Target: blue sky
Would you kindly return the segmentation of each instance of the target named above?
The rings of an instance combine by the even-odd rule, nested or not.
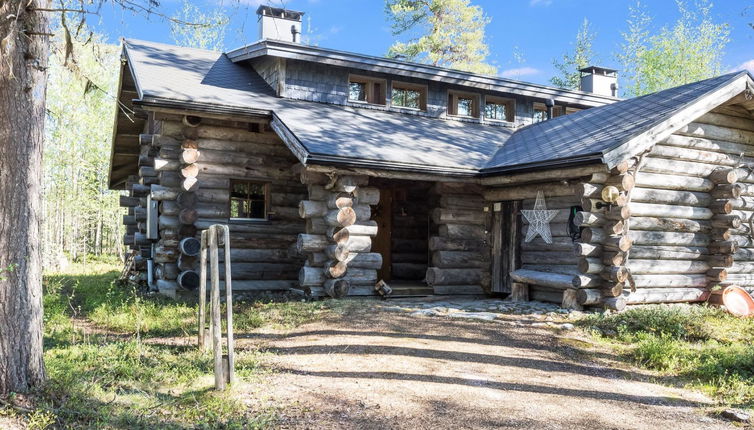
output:
[[[481,6],[492,21],[487,30],[487,40],[491,53],[488,61],[496,65],[501,75],[530,82],[546,83],[554,73],[551,61],[572,47],[576,33],[584,18],[588,18],[597,35],[594,48],[599,58],[599,65],[618,68],[614,56],[621,43],[621,32],[625,31],[629,8],[636,0],[472,0],[472,4]],[[233,17],[226,39],[226,48],[232,48],[255,41],[257,35],[256,8],[260,2],[306,12],[305,25],[316,44],[323,47],[375,55],[384,55],[395,39],[385,15],[383,0],[210,0],[194,3],[209,8],[224,7]],[[754,30],[747,23],[754,21],[754,7],[747,11],[747,4],[754,5],[754,1],[727,0],[714,3],[713,14],[716,20],[730,24],[731,40],[724,57],[726,69],[749,68],[754,74]],[[119,37],[135,38],[172,43],[168,23],[155,15],[148,19],[110,5],[104,7],[98,23],[89,22],[99,31],[106,34],[111,42],[116,43]],[[645,8],[653,18],[654,26],[671,25],[678,17],[675,0],[645,0]],[[162,0],[161,11],[170,16],[181,5],[180,0]]]

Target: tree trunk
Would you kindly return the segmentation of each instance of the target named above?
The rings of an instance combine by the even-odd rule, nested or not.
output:
[[[45,378],[42,351],[42,292],[40,238],[40,200],[42,149],[45,117],[46,66],[48,59],[48,39],[37,34],[48,32],[47,19],[42,13],[28,11],[35,7],[47,8],[47,1],[41,0],[32,3],[10,0],[0,4],[0,69],[0,177],[0,395],[16,392],[25,392],[40,385]]]

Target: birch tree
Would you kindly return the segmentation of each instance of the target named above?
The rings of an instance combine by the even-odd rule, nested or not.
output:
[[[559,74],[549,79],[552,84],[561,88],[576,90],[580,89],[580,69],[592,65],[595,55],[592,48],[593,42],[596,36],[592,30],[589,22],[585,17],[580,28],[577,33],[573,51],[565,52],[560,60],[554,60],[553,64]]]
[[[398,41],[389,49],[388,56],[392,57],[401,56],[410,61],[416,61],[433,65],[484,74],[496,74],[496,68],[485,62],[490,50],[485,42],[485,28],[492,21],[484,13],[481,7],[471,5],[469,0],[386,0],[386,11],[392,23],[393,36],[405,36],[409,39],[405,42]]]
[[[712,4],[707,0],[701,0],[693,6],[678,0],[677,5],[680,17],[671,27],[664,26],[656,33],[652,32],[652,20],[639,3],[630,9],[629,28],[623,35],[621,51],[617,56],[620,63],[624,92],[625,96],[638,96],[716,76],[723,72],[722,61],[725,48],[728,44],[730,31],[728,24],[715,22],[712,15]]]

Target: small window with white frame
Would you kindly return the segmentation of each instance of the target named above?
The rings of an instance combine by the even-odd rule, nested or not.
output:
[[[485,99],[485,110],[484,108],[485,119],[496,121],[514,122],[515,118],[515,101],[512,99],[490,96],[486,96]]]
[[[385,92],[386,84],[385,80],[362,76],[354,75],[349,75],[349,102],[357,102],[381,105],[385,105]]]
[[[427,88],[425,85],[399,82],[392,82],[391,101],[391,106],[395,107],[422,110],[426,110],[427,102]]]
[[[267,220],[269,201],[269,184],[263,182],[231,179],[230,182],[230,218],[234,220]]]
[[[448,91],[448,115],[463,117],[475,118],[479,117],[479,96],[474,94],[465,93],[453,91]]]

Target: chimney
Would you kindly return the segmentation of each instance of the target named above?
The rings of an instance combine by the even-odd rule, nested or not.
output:
[[[617,70],[594,66],[590,66],[579,70],[581,74],[580,79],[580,90],[599,95],[617,97],[618,84],[617,79]]]
[[[302,12],[267,6],[260,6],[257,11],[259,26],[259,39],[269,39],[297,43],[301,43],[302,18],[305,13]]]

